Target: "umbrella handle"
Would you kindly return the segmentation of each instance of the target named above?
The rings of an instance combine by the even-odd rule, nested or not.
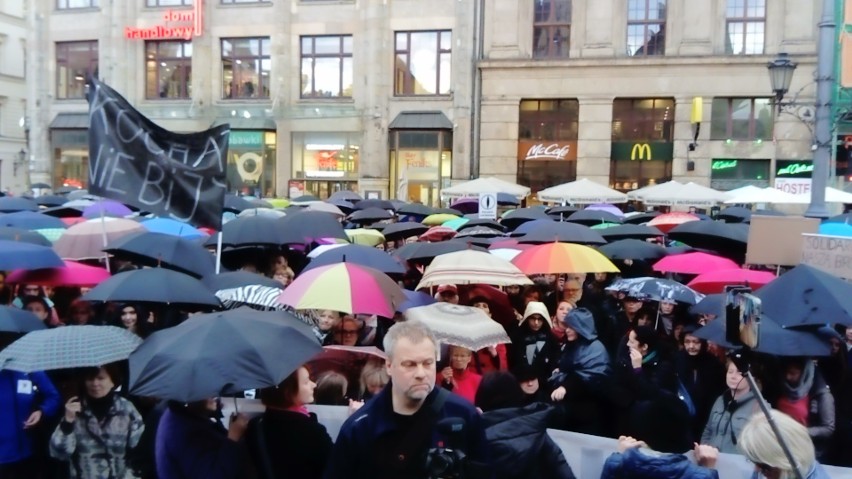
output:
[[[235,414],[237,414],[239,413],[237,399],[235,394],[233,398],[234,404],[234,408]]]

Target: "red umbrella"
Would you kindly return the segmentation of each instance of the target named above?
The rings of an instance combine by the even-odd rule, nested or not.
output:
[[[517,325],[517,319],[513,308],[506,293],[499,289],[489,285],[458,285],[460,298],[462,304],[468,305],[471,299],[481,296],[488,299],[492,318],[506,328]]]
[[[383,351],[373,346],[352,346],[331,345],[323,347],[323,351],[310,360],[306,365],[314,378],[327,371],[335,371],[346,376],[351,386],[359,384],[361,371],[368,361],[379,361],[384,363],[387,357]]]
[[[653,266],[654,271],[687,274],[700,274],[717,270],[733,270],[739,268],[739,265],[730,259],[710,254],[699,252],[692,252],[677,255],[673,255],[665,257],[656,262]]]
[[[33,284],[43,286],[84,286],[89,287],[94,286],[109,278],[111,274],[103,268],[91,266],[66,259],[64,268],[52,268],[32,270],[14,270],[7,278],[7,282],[22,284]]]
[[[451,239],[457,235],[457,231],[451,228],[443,226],[434,226],[420,236],[418,241],[438,242]]]
[[[647,223],[647,225],[655,227],[665,233],[676,226],[685,223],[693,221],[700,221],[700,218],[691,214],[683,212],[673,212],[658,216]]]
[[[86,218],[81,216],[79,217],[64,217],[59,219],[67,226],[72,226],[89,220]]]
[[[763,271],[740,269],[727,269],[723,270],[716,270],[701,274],[688,283],[688,286],[699,292],[706,294],[723,293],[725,286],[732,285],[743,285],[748,286],[755,290],[759,289],[776,278],[775,274],[767,271]]]

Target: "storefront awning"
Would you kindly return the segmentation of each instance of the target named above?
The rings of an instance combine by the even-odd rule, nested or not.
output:
[[[389,129],[424,130],[453,130],[453,124],[441,111],[410,111],[408,112],[402,112],[389,124]]]
[[[251,118],[236,117],[232,118],[226,118],[218,119],[211,124],[211,128],[225,124],[230,124],[231,129],[238,130],[276,130],[276,124],[274,120],[269,118]]]
[[[64,112],[58,114],[53,120],[50,125],[50,129],[89,129],[89,117],[88,113],[72,113]]]

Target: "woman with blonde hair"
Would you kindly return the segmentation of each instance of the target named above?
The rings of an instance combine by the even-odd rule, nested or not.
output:
[[[390,381],[384,361],[378,360],[370,360],[364,366],[360,375],[360,400],[365,401],[378,394]]]
[[[794,479],[798,477],[795,470],[797,468],[804,479],[826,479],[830,477],[816,460],[815,449],[807,428],[791,417],[779,411],[773,410],[770,413],[796,464],[791,464],[772,428],[765,414],[755,414],[744,427],[739,437],[738,447],[747,458],[755,464],[755,472],[752,478],[764,477],[768,479]]]

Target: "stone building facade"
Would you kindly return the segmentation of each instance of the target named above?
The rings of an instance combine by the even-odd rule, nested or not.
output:
[[[29,154],[26,143],[25,126],[26,91],[24,74],[26,43],[26,26],[22,2],[0,2],[0,190],[4,191],[21,192],[27,190],[27,169]]]

